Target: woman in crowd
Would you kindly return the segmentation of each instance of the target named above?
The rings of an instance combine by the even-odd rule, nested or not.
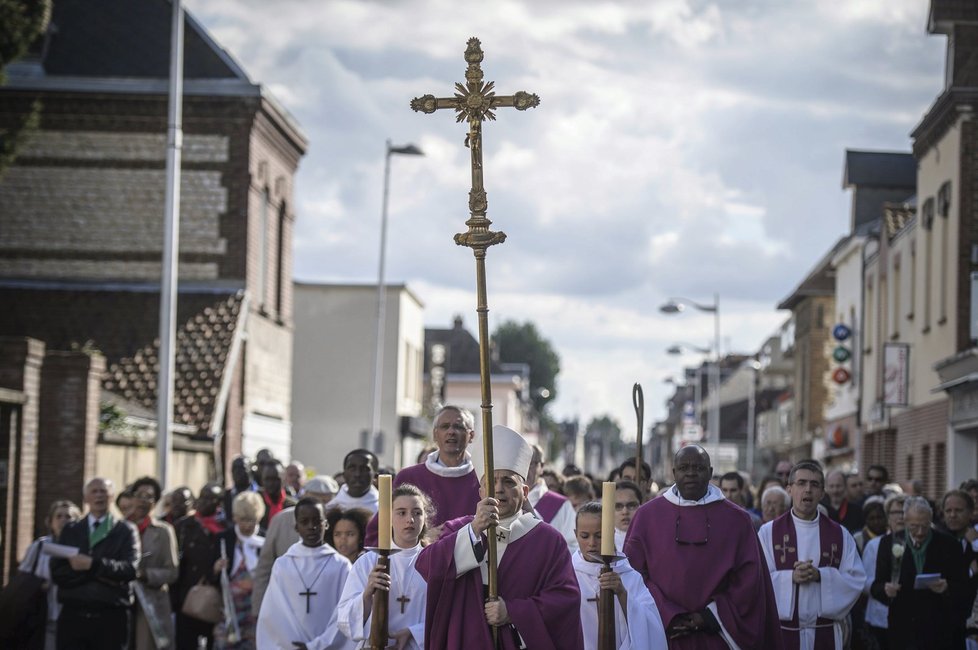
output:
[[[874,496],[866,499],[862,506],[863,510],[864,527],[853,535],[860,555],[864,552],[864,548],[869,541],[886,533],[888,526],[887,516],[885,510],[885,503],[882,497]]]
[[[424,647],[424,632],[427,589],[424,580],[414,567],[421,549],[426,542],[427,523],[434,515],[434,507],[429,497],[414,485],[404,483],[392,491],[392,546],[400,551],[390,556],[390,571],[385,573],[378,563],[380,556],[373,552],[364,553],[355,563],[348,579],[338,607],[339,630],[359,647],[368,643],[372,623],[371,612],[375,590],[389,591],[388,627],[389,634],[399,649],[418,650]]]
[[[874,649],[887,649],[888,604],[870,596],[870,588],[875,580],[878,552],[883,535],[866,542],[862,556],[866,577],[864,592],[868,597],[865,616],[867,637],[867,647]],[[890,544],[902,544],[904,532],[903,507],[906,497],[901,494],[894,494],[884,500],[884,512],[886,516],[889,534],[887,538]]]
[[[32,572],[43,579],[47,605],[45,621],[36,621],[36,625],[22,631],[21,639],[23,648],[52,650],[56,649],[56,625],[60,609],[57,597],[57,586],[52,582],[49,563],[50,556],[42,552],[43,542],[56,541],[66,524],[79,520],[82,511],[72,502],[67,500],[59,500],[52,503],[45,521],[49,534],[37,538],[29,548],[23,561],[19,566],[19,571]]]
[[[327,513],[326,542],[353,564],[364,552],[364,542],[367,525],[373,515],[370,511],[359,508],[350,508],[345,510],[340,508],[332,508]]]
[[[135,620],[135,649],[140,650],[153,650],[160,647],[172,647],[175,637],[169,591],[169,584],[176,581],[178,574],[178,562],[176,538],[173,528],[165,522],[155,519],[152,515],[154,508],[161,496],[162,489],[159,483],[150,476],[137,479],[127,491],[131,496],[127,518],[139,529],[142,557],[137,570]]]
[[[248,491],[237,494],[232,503],[233,528],[220,535],[224,549],[223,556],[215,565],[215,570],[227,572],[227,584],[233,600],[236,625],[226,620],[218,624],[215,630],[215,647],[242,650],[254,650],[256,646],[256,618],[252,613],[253,574],[265,539],[259,531],[258,524],[264,514],[265,504],[261,496],[255,492]]]
[[[614,516],[615,538],[615,544],[619,553],[622,551],[626,534],[631,521],[638,508],[642,503],[642,495],[639,486],[631,481],[623,480],[617,482],[615,486],[615,511]]]

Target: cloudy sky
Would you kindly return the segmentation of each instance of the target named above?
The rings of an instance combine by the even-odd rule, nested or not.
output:
[[[455,0],[186,0],[186,6],[259,83],[265,84],[299,121],[311,141],[297,178],[296,279],[311,281],[376,282],[385,140],[419,145],[425,157],[393,157],[386,278],[408,284],[426,304],[426,324],[446,328],[458,312],[475,333],[474,261],[470,250],[454,246],[452,235],[465,230],[470,172],[463,128],[449,111],[426,115],[409,110],[410,98],[428,93],[451,97],[455,81],[464,81],[466,40],[477,35],[486,54],[482,69],[501,95],[524,89],[541,95],[541,106],[524,114],[505,108],[484,129],[485,180],[491,220],[509,239],[488,252],[490,328],[507,319],[532,320],[560,353],[562,364],[554,415],[583,420],[608,412],[632,431],[631,385],[641,381],[646,395],[646,423],[664,415],[665,379],[698,359],[670,357],[664,350],[677,340],[708,346],[714,332],[711,314],[661,315],[657,307],[673,295],[708,302],[720,294],[723,350],[752,353],[788,316],[775,308],[848,226],[848,196],[841,187],[845,148],[910,150],[909,133],[942,88],[944,37],[926,34],[927,0],[654,0],[612,2],[565,0],[462,2]]]

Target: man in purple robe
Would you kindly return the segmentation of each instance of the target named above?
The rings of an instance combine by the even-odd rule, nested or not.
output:
[[[681,449],[675,456],[673,470],[676,483],[659,496],[638,509],[631,523],[624,545],[624,551],[633,568],[642,575],[659,608],[671,650],[745,648],[777,650],[783,647],[777,610],[770,575],[747,511],[725,500],[718,488],[710,484],[712,469],[709,456],[700,446],[690,445]]]
[[[393,488],[405,483],[414,485],[430,496],[436,511],[428,524],[429,528],[436,528],[446,521],[471,514],[479,500],[479,482],[467,448],[474,438],[474,416],[466,409],[446,404],[437,412],[433,424],[433,439],[437,447],[423,462],[403,469],[394,477]],[[377,520],[376,516],[369,522],[365,538],[365,546],[377,546]]]
[[[544,465],[543,458],[543,449],[538,445],[532,445],[533,455],[526,483],[529,487],[529,495],[527,500],[524,504],[524,511],[535,511],[539,518],[556,529],[563,535],[572,554],[578,547],[575,531],[576,511],[568,498],[560,494],[549,490],[545,482],[539,475]]]
[[[474,515],[446,522],[441,539],[422,550],[415,566],[429,585],[425,626],[425,648],[451,650],[493,648],[491,627],[496,627],[502,650],[583,650],[583,640],[579,616],[580,593],[570,554],[560,533],[531,513],[521,511],[529,491],[525,481],[533,451],[519,433],[509,428],[498,425],[493,427],[494,463],[494,495],[478,502]],[[492,523],[496,525],[498,564],[498,599],[486,602],[485,586],[487,582],[486,533]]]

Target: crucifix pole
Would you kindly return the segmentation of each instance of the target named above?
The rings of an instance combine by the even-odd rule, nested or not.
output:
[[[495,108],[512,107],[522,111],[539,105],[539,96],[521,91],[509,96],[496,96],[493,82],[484,83],[481,63],[484,57],[478,38],[469,38],[464,56],[467,64],[465,84],[455,83],[455,97],[437,98],[429,94],[411,100],[411,107],[415,112],[433,113],[439,109],[454,109],[457,122],[467,121],[468,130],[464,145],[470,149],[472,184],[469,194],[470,217],[465,223],[469,230],[455,235],[454,241],[473,250],[476,263],[477,305],[480,357],[482,429],[485,461],[484,474],[488,490],[491,494],[494,481],[488,316],[485,261],[487,249],[506,240],[503,232],[490,231],[491,222],[487,217],[487,197],[483,182],[482,121],[495,119]],[[487,532],[488,588],[489,600],[498,598],[497,563],[497,548],[494,525]]]

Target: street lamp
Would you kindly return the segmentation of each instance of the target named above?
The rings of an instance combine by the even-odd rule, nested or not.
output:
[[[372,422],[371,435],[376,435],[380,430],[382,387],[384,352],[384,335],[386,315],[385,267],[386,251],[386,242],[391,158],[394,154],[419,156],[424,155],[421,149],[412,144],[393,147],[389,138],[386,142],[386,150],[382,206],[382,210],[377,298],[376,335],[375,364],[372,403]]]
[[[714,444],[714,454],[718,449],[720,438],[720,363],[721,359],[720,340],[719,295],[715,292],[713,304],[704,304],[684,298],[672,298],[667,302],[660,306],[660,311],[665,314],[677,314],[683,312],[687,306],[704,312],[713,313],[714,317],[714,350],[715,355],[712,373],[711,391],[714,396],[709,416],[709,426],[710,442]]]

